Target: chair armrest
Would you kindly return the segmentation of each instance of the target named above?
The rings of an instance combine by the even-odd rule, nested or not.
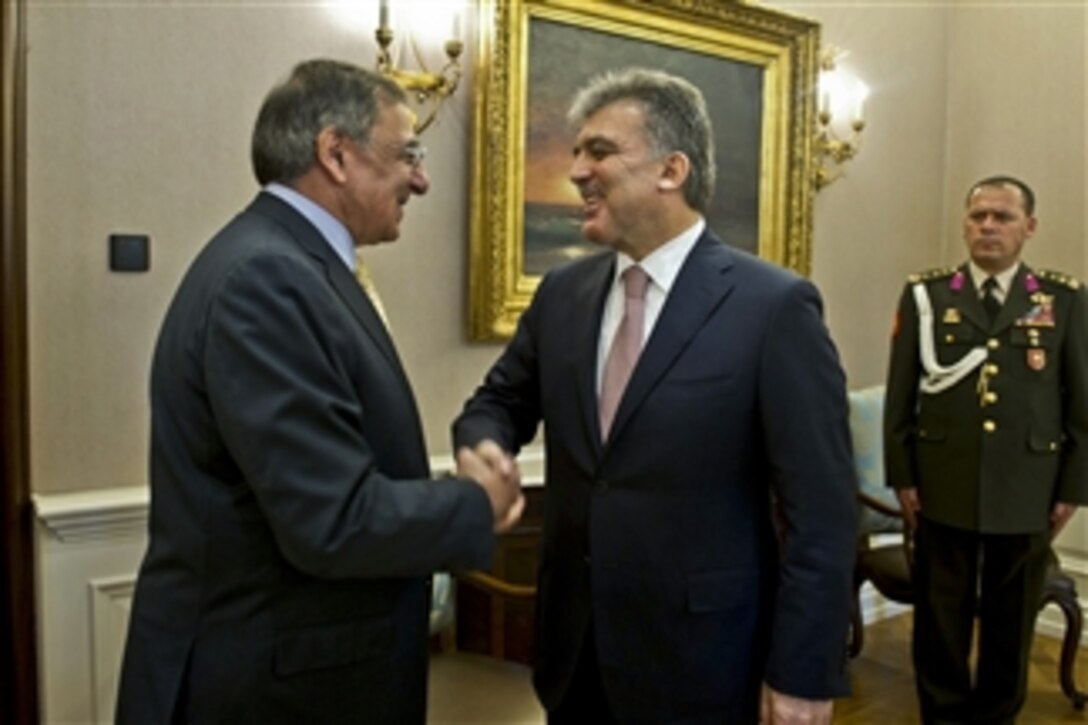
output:
[[[888,505],[887,503],[868,494],[863,491],[859,490],[857,494],[858,501],[864,505],[882,514],[899,519],[903,519],[902,511],[897,507]]]
[[[458,581],[483,590],[489,593],[519,599],[531,599],[536,597],[536,587],[531,585],[521,585],[511,583],[487,573],[480,571],[462,571],[455,574]]]

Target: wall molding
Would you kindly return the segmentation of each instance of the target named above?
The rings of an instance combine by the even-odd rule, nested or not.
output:
[[[149,492],[147,486],[139,486],[57,494],[36,494],[33,498],[36,515],[39,521],[54,539],[64,543],[70,543],[146,535]]]
[[[147,528],[147,514],[149,503],[149,490],[146,485],[54,494],[38,494],[32,497],[37,519],[54,538],[61,542],[70,543],[145,535]],[[542,447],[534,446],[523,450],[518,458],[525,486],[543,486],[543,467],[544,455]],[[448,454],[430,457],[431,470],[437,472],[452,471],[455,467],[453,456]]]
[[[90,579],[89,584],[92,629],[91,634],[91,663],[92,705],[97,722],[110,722],[114,720],[115,701],[125,638],[136,578],[134,572],[130,575]]]

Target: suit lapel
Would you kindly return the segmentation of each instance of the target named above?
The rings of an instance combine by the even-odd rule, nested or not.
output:
[[[617,437],[648,395],[660,381],[710,317],[730,294],[736,282],[728,274],[733,265],[732,254],[728,247],[709,232],[705,232],[685,260],[637,364],[619,405],[610,433],[609,443]]]
[[[305,252],[317,260],[324,269],[330,284],[361,325],[364,331],[407,386],[407,379],[392,341],[375,307],[345,264],[336,256],[329,244],[310,222],[287,203],[272,195],[262,192],[250,207],[255,211],[272,218],[282,225]]]

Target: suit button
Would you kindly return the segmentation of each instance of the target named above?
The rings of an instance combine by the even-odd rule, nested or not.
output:
[[[997,350],[1000,346],[1000,341],[996,338],[990,338],[987,342],[987,347],[991,350]]]
[[[987,404],[995,404],[998,400],[998,393],[990,391],[985,394],[984,399]]]
[[[947,334],[945,337],[945,342],[950,344],[951,343],[955,342],[955,336],[952,334]]]
[[[988,433],[994,433],[997,429],[997,425],[995,421],[988,419],[983,422],[983,429]]]
[[[597,480],[594,485],[594,491],[598,494],[606,494],[609,488],[609,484],[607,480]]]
[[[987,375],[992,376],[996,376],[999,372],[999,365],[992,363],[988,363],[985,367],[985,371]]]

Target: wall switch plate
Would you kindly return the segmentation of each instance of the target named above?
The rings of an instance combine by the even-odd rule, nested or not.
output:
[[[120,234],[111,234],[109,238],[109,263],[111,271],[128,272],[142,272],[150,269],[150,240],[148,235]]]

